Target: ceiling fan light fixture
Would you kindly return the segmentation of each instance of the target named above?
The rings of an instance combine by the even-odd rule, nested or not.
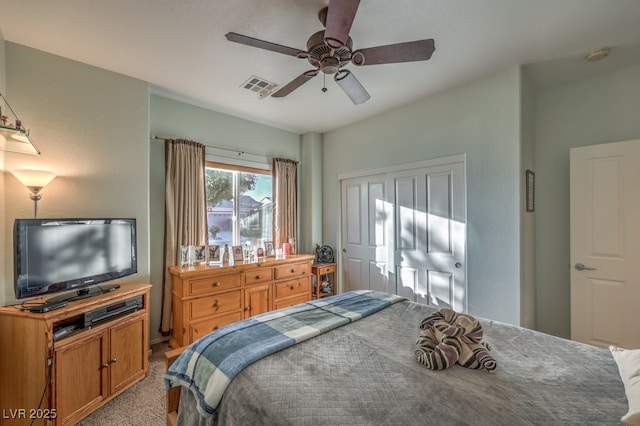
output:
[[[350,71],[346,70],[342,70],[335,74],[334,79],[336,82],[352,101],[356,105],[363,103],[370,99],[370,95]]]

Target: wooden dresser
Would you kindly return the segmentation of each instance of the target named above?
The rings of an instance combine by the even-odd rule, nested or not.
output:
[[[190,266],[176,266],[169,268],[172,276],[173,313],[172,317],[173,333],[170,342],[172,349],[187,345],[208,333],[228,324],[266,312],[311,300],[311,265],[314,259],[314,255],[300,254],[280,257],[267,257],[255,262],[238,262],[222,265],[197,264]]]

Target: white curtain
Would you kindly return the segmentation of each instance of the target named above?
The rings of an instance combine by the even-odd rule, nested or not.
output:
[[[178,265],[180,257],[180,245],[206,245],[207,235],[205,181],[205,146],[194,141],[166,139],[165,144],[165,224],[163,294],[160,332],[164,335],[168,335],[171,331],[172,281],[169,267]]]

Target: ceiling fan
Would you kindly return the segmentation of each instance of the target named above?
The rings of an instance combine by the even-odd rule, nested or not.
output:
[[[342,68],[350,63],[358,66],[429,60],[435,50],[434,39],[428,39],[353,50],[353,42],[349,34],[360,0],[330,0],[329,5],[321,10],[318,16],[325,29],[315,33],[307,40],[307,52],[297,49],[231,32],[226,34],[227,40],[308,60],[314,68],[303,73],[271,95],[273,97],[285,97],[321,72],[334,75],[334,79],[355,105],[365,102],[370,98],[369,94],[356,78],[352,72]]]

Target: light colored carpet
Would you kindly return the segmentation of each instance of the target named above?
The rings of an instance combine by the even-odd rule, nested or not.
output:
[[[164,359],[162,355],[167,347],[166,343],[153,346],[153,352],[149,360],[149,375],[81,421],[78,425],[83,426],[139,425],[166,425],[166,393],[162,379],[165,369]]]

